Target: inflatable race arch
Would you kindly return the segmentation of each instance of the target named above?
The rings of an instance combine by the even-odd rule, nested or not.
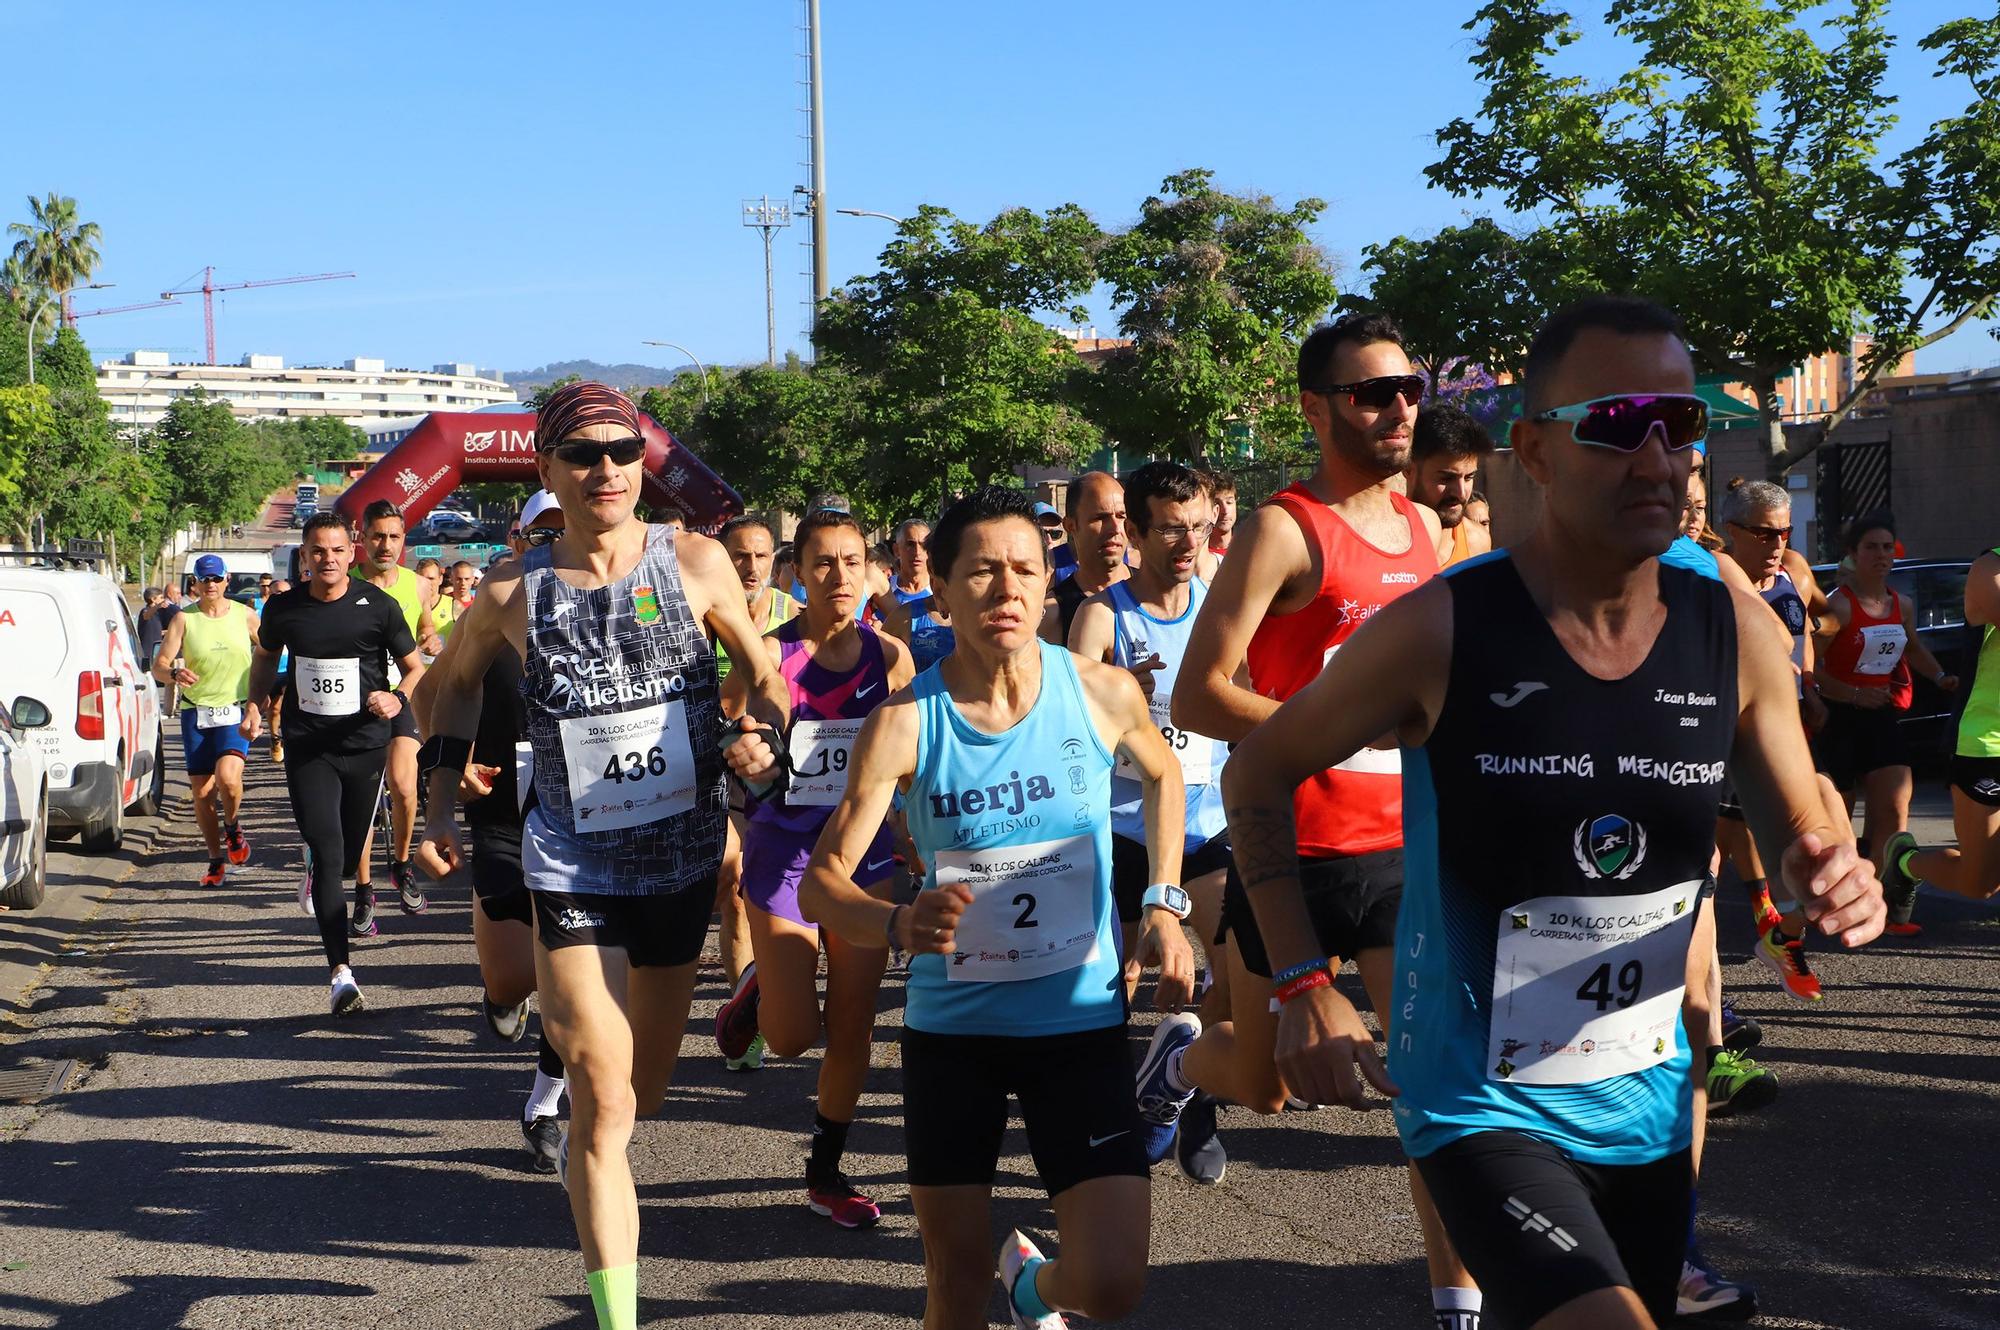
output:
[[[539,485],[535,448],[536,414],[524,412],[433,413],[341,494],[333,508],[353,525],[369,503],[385,498],[397,504],[412,526],[462,483],[511,482]],[[745,509],[740,496],[653,419],[641,415],[646,447],[641,503],[656,505],[674,501],[689,514],[690,529],[711,533]]]

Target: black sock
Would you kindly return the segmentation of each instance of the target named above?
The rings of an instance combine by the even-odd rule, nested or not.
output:
[[[551,1079],[561,1079],[566,1075],[563,1061],[553,1048],[544,1031],[539,1034],[538,1045],[538,1070]]]
[[[1707,1047],[1705,1051],[1706,1063],[1706,1070],[1712,1071],[1718,1056],[1725,1050],[1725,1045],[1712,1045]]]
[[[831,1121],[816,1111],[807,1172],[816,1176],[824,1176],[838,1171],[845,1149],[850,1123]]]
[[[225,831],[227,835],[233,838],[239,834],[240,825],[240,821],[232,820],[225,822]]]

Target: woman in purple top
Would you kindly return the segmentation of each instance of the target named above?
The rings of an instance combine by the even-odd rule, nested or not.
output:
[[[796,1057],[826,1036],[807,1178],[808,1205],[848,1229],[873,1225],[880,1209],[848,1183],[839,1165],[868,1067],[878,987],[886,964],[887,949],[854,947],[802,917],[798,886],[822,829],[845,790],[849,758],[865,719],[915,675],[908,647],[856,620],[868,597],[868,551],[863,531],[845,512],[819,511],[800,524],[793,542],[807,595],[802,612],[764,637],[764,645],[789,686],[792,720],[788,741],[793,771],[785,793],[757,803],[750,814],[741,875],[755,960],[717,1017],[717,1039],[726,1057],[740,1057],[760,1031],[771,1053]],[[897,863],[887,825],[880,830],[856,878],[886,895]],[[827,989],[823,1015],[816,983],[822,939],[827,953]]]

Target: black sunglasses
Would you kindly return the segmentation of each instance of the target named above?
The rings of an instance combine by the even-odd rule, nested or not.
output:
[[[552,543],[563,534],[563,528],[535,527],[521,534],[526,543],[532,547],[538,547]]]
[[[1417,406],[1424,395],[1425,381],[1421,375],[1410,374],[1374,377],[1351,384],[1327,385],[1306,390],[1322,396],[1346,395],[1353,406],[1381,411],[1393,405],[1399,396]]]
[[[607,456],[615,465],[625,466],[639,460],[645,453],[646,441],[637,435],[602,442],[581,440],[558,442],[545,450],[548,455],[567,465],[587,470],[595,467]]]

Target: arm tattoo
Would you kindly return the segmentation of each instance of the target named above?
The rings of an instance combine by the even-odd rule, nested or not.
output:
[[[1240,877],[1246,890],[1277,878],[1296,878],[1298,874],[1297,838],[1293,810],[1288,799],[1282,807],[1242,805],[1227,809],[1233,853]]]

